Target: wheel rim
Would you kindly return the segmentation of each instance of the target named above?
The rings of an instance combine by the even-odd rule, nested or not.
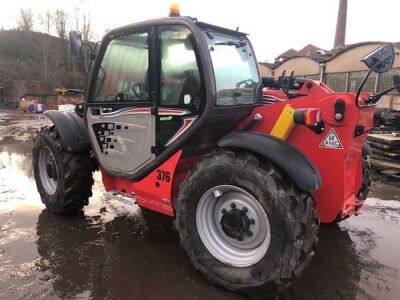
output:
[[[51,151],[48,147],[44,147],[40,149],[38,163],[39,174],[42,185],[47,194],[51,195],[55,194],[57,187],[57,168],[55,159]]]
[[[225,264],[237,267],[246,267],[254,264],[261,260],[265,255],[269,247],[271,237],[269,220],[264,210],[260,204],[251,194],[240,188],[229,185],[219,185],[207,191],[200,200],[196,212],[196,223],[199,235],[203,243],[209,252],[217,259]]]

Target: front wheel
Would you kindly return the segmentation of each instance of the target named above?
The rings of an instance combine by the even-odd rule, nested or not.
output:
[[[42,128],[35,138],[33,149],[33,163],[34,175],[38,191],[40,193],[41,199],[49,211],[60,214],[69,214],[78,212],[88,203],[88,199],[92,194],[92,186],[94,182],[92,176],[93,164],[89,151],[85,151],[76,153],[68,152],[62,149],[59,135],[54,126]]]
[[[175,204],[176,214],[176,224],[182,244],[192,261],[196,269],[200,270],[211,281],[230,290],[251,295],[271,295],[287,287],[300,276],[313,257],[318,238],[319,221],[314,209],[314,201],[310,194],[300,191],[274,164],[267,162],[260,162],[253,154],[222,151],[205,158],[190,171],[187,179],[181,187],[179,197]]]

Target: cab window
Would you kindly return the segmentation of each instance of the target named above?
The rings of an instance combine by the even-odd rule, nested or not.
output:
[[[216,104],[219,106],[225,106],[247,104],[253,104],[256,100],[256,93],[259,86],[259,76],[256,61],[246,38],[242,37],[238,37],[228,36],[211,32],[206,32],[205,35],[208,45],[213,65],[217,91],[217,99]]]
[[[108,45],[102,60],[101,65],[98,71],[94,94],[94,101],[98,102],[105,101],[145,101],[149,99],[149,85],[148,78],[149,58],[148,37],[148,33],[135,33],[111,40]]]
[[[201,84],[199,70],[195,53],[191,39],[191,34],[189,30],[181,26],[174,26],[172,27],[161,28],[160,34],[161,52],[161,85],[160,104],[163,106],[170,106],[187,107],[193,104],[193,99],[200,91]]]

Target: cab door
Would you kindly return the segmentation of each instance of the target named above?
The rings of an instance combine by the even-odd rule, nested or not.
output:
[[[154,112],[155,99],[150,96],[154,88],[149,80],[150,71],[153,67],[151,61],[152,47],[149,47],[152,35],[150,30],[137,32],[114,34],[109,38],[106,48],[99,53],[101,62],[94,68],[94,78],[90,97],[87,104],[86,119],[93,148],[102,167],[107,171],[120,173],[122,177],[132,175],[156,158],[152,150],[156,143],[156,119]]]
[[[157,115],[157,144],[159,152],[173,144],[176,141],[198,120],[202,106],[205,99],[205,91],[200,74],[201,74],[198,61],[198,54],[195,48],[195,44],[192,33],[188,28],[178,25],[171,25],[157,27],[157,37],[159,53],[159,93]]]

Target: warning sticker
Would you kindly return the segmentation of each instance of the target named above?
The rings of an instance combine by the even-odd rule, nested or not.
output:
[[[325,148],[339,149],[343,149],[343,147],[333,127],[328,133],[319,146]]]

